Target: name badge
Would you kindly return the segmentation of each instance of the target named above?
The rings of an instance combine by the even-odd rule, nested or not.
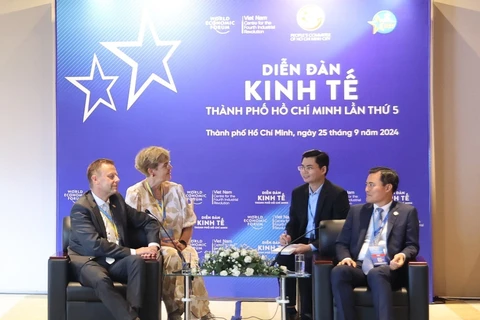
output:
[[[387,264],[386,257],[386,248],[383,246],[370,246],[369,249],[369,253],[368,253],[372,261],[374,266],[386,265]]]

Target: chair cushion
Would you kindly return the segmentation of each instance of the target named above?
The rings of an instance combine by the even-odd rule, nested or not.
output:
[[[83,286],[78,282],[69,282],[67,288],[66,292],[66,296],[67,301],[85,301],[96,302],[100,301],[96,295],[93,289],[88,287]],[[122,284],[123,283],[114,282],[114,286],[117,291],[125,297],[126,295],[126,285]]]
[[[373,307],[373,304],[371,292],[367,287],[358,287],[354,289],[355,306]],[[408,293],[405,287],[395,291],[394,290],[392,298],[394,306],[408,306]]]

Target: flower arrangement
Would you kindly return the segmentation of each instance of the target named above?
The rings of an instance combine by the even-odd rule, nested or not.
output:
[[[221,248],[215,252],[205,251],[204,260],[200,267],[201,271],[200,272],[205,275],[210,274],[225,276],[230,275],[237,276],[244,275],[248,276],[257,275],[279,275],[286,274],[286,267],[270,266],[270,262],[263,254],[262,256],[254,249],[245,246],[239,247],[231,246],[229,247]]]

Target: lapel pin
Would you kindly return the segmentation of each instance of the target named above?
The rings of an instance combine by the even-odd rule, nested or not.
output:
[[[396,210],[394,213],[393,211],[393,215],[396,216],[399,214]]]

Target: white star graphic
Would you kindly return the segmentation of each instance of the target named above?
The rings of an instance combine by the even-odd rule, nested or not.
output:
[[[123,42],[101,42],[100,44],[109,50],[118,57],[132,67],[131,79],[130,84],[127,110],[129,110],[136,101],[150,84],[154,81],[177,93],[177,90],[168,65],[168,61],[181,42],[182,41],[160,41],[158,37],[153,24],[147,13],[144,11],[137,41]],[[163,79],[158,75],[152,72],[148,78],[136,92],[135,91],[137,79],[138,67],[138,63],[131,58],[119,49],[123,47],[142,47],[144,39],[144,35],[148,24],[151,35],[155,42],[155,46],[172,46],[162,61],[168,80]]]
[[[102,69],[97,57],[94,53],[91,69],[90,75],[81,77],[64,77],[79,89],[85,93],[86,95],[83,121],[84,123],[93,112],[101,103],[115,111],[116,111],[115,105],[111,94],[110,90],[119,77],[117,76],[105,76]],[[93,105],[90,109],[90,98],[91,92],[86,87],[79,83],[79,81],[92,81],[94,77],[95,67],[97,67],[99,71],[102,80],[111,80],[110,84],[106,89],[110,102],[105,101],[103,98],[99,98]]]

